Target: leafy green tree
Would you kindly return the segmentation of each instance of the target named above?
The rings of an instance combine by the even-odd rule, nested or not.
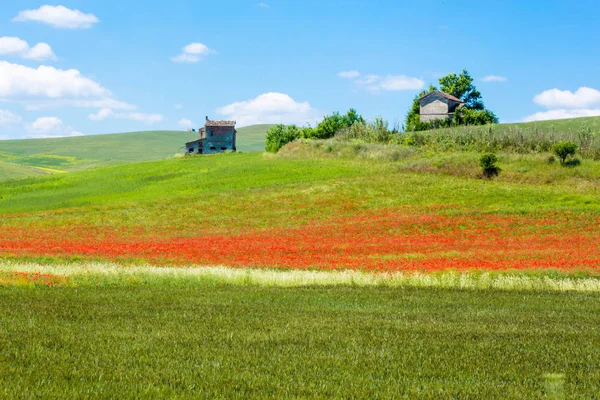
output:
[[[325,116],[324,118],[315,128],[303,130],[304,137],[314,139],[324,139],[331,138],[339,131],[343,129],[348,128],[355,123],[366,123],[365,119],[360,115],[359,115],[355,109],[350,109],[347,114],[342,116],[338,111],[330,115]]]
[[[287,126],[281,124],[273,126],[269,129],[266,136],[266,140],[265,149],[267,152],[271,152],[275,153],[282,147],[286,144],[301,137],[301,130],[294,125]]]
[[[463,69],[462,73],[458,75],[454,73],[445,76],[439,79],[440,89],[443,92],[451,95],[460,99],[465,103],[464,107],[473,110],[483,110],[485,109],[481,94],[473,84],[474,79],[470,75],[466,69]]]
[[[406,131],[417,131],[459,125],[482,125],[492,123],[498,123],[498,119],[492,111],[486,109],[482,100],[481,94],[476,88],[473,83],[474,79],[470,75],[467,70],[463,70],[461,74],[458,75],[454,73],[447,75],[439,79],[440,91],[461,99],[464,103],[463,107],[455,112],[453,120],[437,120],[426,123],[420,122],[420,104],[419,100],[421,96],[434,90],[438,90],[435,86],[430,85],[429,90],[416,96],[406,117],[405,124]]]

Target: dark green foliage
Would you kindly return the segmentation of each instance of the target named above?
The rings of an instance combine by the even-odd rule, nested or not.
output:
[[[562,165],[565,165],[567,158],[576,154],[577,150],[577,146],[574,142],[570,142],[561,141],[553,145],[553,149],[554,153],[558,156]]]
[[[440,91],[456,97],[463,101],[464,105],[461,109],[456,111],[452,120],[448,119],[442,119],[424,123],[420,121],[420,104],[419,99],[425,94],[438,89],[434,86],[430,85],[429,90],[423,92],[416,96],[406,117],[405,124],[406,132],[419,131],[464,125],[474,125],[497,124],[499,120],[494,113],[489,110],[485,109],[481,94],[473,84],[473,79],[467,71],[464,69],[460,75],[453,73],[439,79]]]
[[[342,115],[338,112],[325,116],[323,120],[314,128],[306,128],[303,132],[305,138],[314,139],[323,139],[332,138],[339,131],[350,127],[356,123],[366,123],[365,119],[360,115],[354,109],[350,109],[346,115]]]
[[[473,84],[474,79],[470,75],[466,69],[463,69],[462,73],[459,75],[452,73],[439,79],[440,91],[456,97],[462,100],[465,104],[466,108],[474,110],[484,110],[485,108],[483,103],[481,94]]]
[[[470,109],[463,106],[455,115],[453,120],[448,124],[449,126],[468,125],[470,126],[477,125],[495,124],[498,123],[498,119],[494,113],[487,109],[481,110]]]
[[[118,285],[110,287],[44,288],[0,287],[0,335],[3,350],[0,354],[0,392],[4,398],[110,398],[129,399],[152,398],[456,398],[549,398],[548,374],[564,374],[561,383],[568,398],[597,398],[600,358],[598,324],[600,296],[596,294],[427,289],[351,288],[276,288],[190,285],[182,281],[175,284]]]
[[[498,160],[496,155],[492,153],[488,153],[481,156],[479,161],[481,166],[483,170],[483,177],[490,178],[499,174],[501,170],[496,164]]]
[[[286,144],[301,137],[302,132],[299,128],[294,125],[287,126],[280,124],[272,127],[267,131],[265,146],[266,151],[275,153],[282,147]]]

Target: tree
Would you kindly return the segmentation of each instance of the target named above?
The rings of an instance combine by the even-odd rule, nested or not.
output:
[[[332,138],[336,132],[349,127],[358,122],[361,123],[366,123],[365,119],[360,115],[359,115],[355,109],[350,109],[347,114],[342,116],[338,111],[330,115],[325,116],[323,120],[313,129],[308,129],[304,131],[304,137],[314,139],[323,139]]]
[[[282,147],[288,143],[292,141],[301,137],[301,131],[294,125],[286,126],[281,124],[273,126],[269,129],[266,136],[265,151],[276,153]]]
[[[498,123],[498,119],[494,113],[489,110],[485,109],[481,94],[473,84],[474,79],[470,75],[467,70],[463,70],[461,74],[458,75],[454,73],[447,75],[439,79],[440,91],[451,95],[460,99],[464,102],[464,106],[455,113],[453,120],[437,120],[426,123],[420,122],[420,97],[434,90],[438,90],[435,86],[430,85],[429,90],[416,96],[406,117],[405,126],[406,131],[417,131],[450,126],[463,125],[482,125],[490,123]]]
[[[445,76],[439,79],[440,89],[443,92],[459,98],[465,103],[464,107],[473,110],[484,110],[485,108],[483,103],[481,94],[473,84],[473,79],[465,68],[460,75],[453,73]]]

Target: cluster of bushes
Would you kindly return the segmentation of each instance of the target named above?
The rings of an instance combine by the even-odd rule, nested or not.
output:
[[[295,125],[278,125],[271,127],[267,133],[265,149],[269,152],[276,152],[286,144],[294,140],[302,138],[309,139],[326,139],[333,138],[337,133],[350,128],[356,124],[366,124],[366,120],[353,109],[350,109],[344,116],[337,112],[327,116],[315,127],[302,127],[300,128]]]

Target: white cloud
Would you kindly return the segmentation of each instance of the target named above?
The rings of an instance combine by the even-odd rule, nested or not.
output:
[[[183,128],[190,128],[194,126],[194,124],[191,120],[184,118],[183,118],[178,121],[178,125]]]
[[[581,109],[588,108],[592,106],[600,104],[600,91],[587,87],[580,87],[575,93],[568,90],[562,91],[556,88],[544,91],[534,97],[534,102],[549,109]]]
[[[423,88],[425,82],[417,78],[401,75],[393,76],[389,75],[380,81],[378,86],[381,90],[390,91],[415,90]]]
[[[505,82],[509,79],[503,76],[491,75],[489,75],[482,78],[481,77],[481,81],[486,82]]]
[[[255,5],[260,8],[263,8],[267,9],[271,7],[267,4],[263,2],[260,2]]]
[[[32,47],[25,41],[17,37],[0,37],[0,55],[12,55],[27,59],[37,60],[56,59],[56,58],[50,46],[46,43],[41,42]]]
[[[0,126],[6,126],[20,123],[21,121],[21,117],[7,110],[1,110],[0,108]]]
[[[201,43],[192,43],[182,48],[182,53],[175,57],[171,58],[172,62],[182,63],[180,62],[191,63],[195,63],[200,61],[206,56],[216,52],[205,45]]]
[[[78,10],[73,10],[60,5],[56,6],[44,5],[38,9],[21,11],[12,21],[18,22],[33,21],[47,24],[57,28],[76,29],[89,28],[100,21],[94,14],[86,14]]]
[[[173,106],[177,109],[181,109],[184,107],[180,104],[175,104],[175,106]]]
[[[26,124],[26,138],[50,138],[57,137],[80,136],[84,135],[80,132],[76,131],[71,127],[64,124],[62,120],[56,117],[41,117],[36,119],[33,123]]]
[[[600,109],[577,109],[575,110],[559,109],[535,113],[531,115],[524,118],[523,122],[528,122],[550,120],[567,119],[574,118],[587,117],[600,116]]]
[[[225,116],[229,119],[236,120],[239,126],[244,126],[256,124],[278,123],[303,125],[308,123],[313,124],[323,116],[307,102],[297,102],[287,94],[271,92],[260,95],[253,99],[233,103],[217,109],[218,113]]]
[[[90,114],[89,117],[91,120],[98,121],[104,120],[108,118],[123,119],[127,119],[136,121],[148,124],[152,124],[160,122],[164,120],[164,117],[160,114],[149,114],[137,112],[115,112],[108,108],[103,108],[94,114]]]
[[[36,69],[25,66],[4,61],[0,61],[0,98],[29,96],[34,97],[44,97],[53,99],[64,98],[73,98],[108,97],[110,92],[94,81],[81,75],[79,71],[74,69],[66,70],[57,69],[51,66],[40,66]]]
[[[339,73],[338,72],[338,77],[342,78],[343,79],[354,79],[359,77],[360,75],[361,74],[357,71],[354,70],[350,71],[343,71]]]
[[[386,91],[418,90],[423,88],[425,84],[423,80],[417,78],[404,75],[391,75],[383,76],[375,74],[368,74],[363,77],[361,75],[358,71],[344,71],[337,74],[340,78],[353,80],[353,81],[357,86],[365,88],[369,91],[373,92]]]
[[[547,90],[539,94],[534,97],[534,103],[544,107],[548,110],[535,113],[524,118],[524,122],[560,119],[600,116],[600,91],[587,87],[580,87],[577,91],[573,92],[566,90],[553,89]]]

